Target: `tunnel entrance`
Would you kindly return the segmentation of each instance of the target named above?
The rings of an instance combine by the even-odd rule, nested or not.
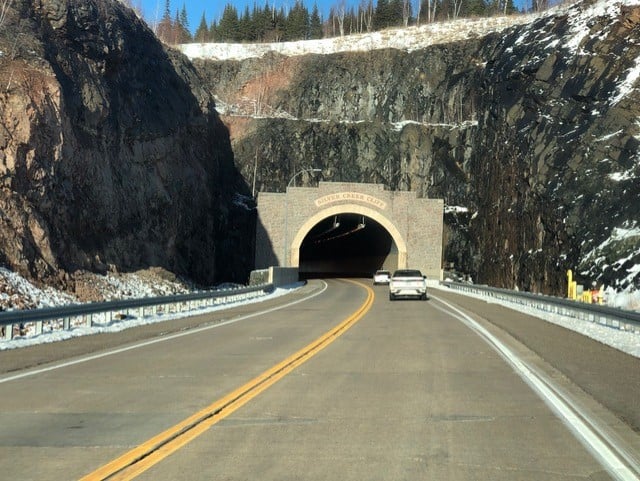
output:
[[[301,279],[335,277],[371,277],[377,269],[395,270],[398,264],[398,250],[389,232],[380,224],[369,217],[353,213],[342,213],[325,218],[313,227],[304,238],[300,247],[299,274]]]
[[[390,270],[415,268],[434,279],[441,279],[444,201],[440,199],[419,198],[416,192],[386,190],[382,184],[327,182],[320,181],[318,187],[287,187],[286,192],[276,193],[261,192],[257,199],[258,221],[256,225],[255,269],[265,269],[272,267],[294,269],[304,277],[316,276],[363,275],[369,276],[380,267]]]

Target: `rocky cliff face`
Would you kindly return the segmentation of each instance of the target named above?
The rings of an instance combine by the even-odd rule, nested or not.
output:
[[[26,276],[73,289],[73,273],[78,270],[103,272],[110,268],[125,271],[151,266],[161,267],[204,283],[220,280],[246,280],[252,259],[252,212],[245,202],[248,188],[234,166],[228,131],[219,119],[210,93],[203,89],[198,75],[184,55],[164,49],[149,29],[119,2],[96,0],[14,0],[0,32],[0,263]]]
[[[640,74],[640,6],[584,3],[486,37],[435,46],[411,52],[389,49],[355,53],[285,57],[276,54],[240,61],[194,60],[216,98],[231,132],[235,158],[249,184],[255,179],[257,190],[281,191],[296,170],[310,166],[324,168],[324,180],[385,183],[390,189],[407,189],[446,200],[445,260],[484,284],[559,294],[564,290],[566,270],[572,268],[583,282],[595,281],[623,288],[640,284],[640,91],[636,88]]]

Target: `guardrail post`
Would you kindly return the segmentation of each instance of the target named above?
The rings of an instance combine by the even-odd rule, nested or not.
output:
[[[0,329],[0,333],[3,340],[11,340],[13,337],[13,324],[7,324],[9,325],[1,326]]]

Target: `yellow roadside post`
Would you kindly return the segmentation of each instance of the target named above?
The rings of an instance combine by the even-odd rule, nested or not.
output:
[[[576,296],[576,293],[575,284],[573,281],[573,274],[571,269],[570,269],[568,270],[567,271],[567,297],[570,299],[575,300]]]

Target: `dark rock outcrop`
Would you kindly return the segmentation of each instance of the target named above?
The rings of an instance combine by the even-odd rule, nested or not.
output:
[[[235,167],[227,129],[218,118],[212,98],[189,61],[181,54],[163,47],[143,22],[119,2],[98,0],[14,0],[0,34],[0,263],[30,278],[73,288],[73,271],[82,270],[101,272],[114,267],[122,272],[156,265],[205,284],[221,280],[246,281],[252,260],[253,213],[245,201],[249,191]]]
[[[250,183],[257,160],[256,190],[281,191],[294,171],[309,166],[324,168],[324,180],[383,183],[393,189],[408,189],[446,201],[445,259],[481,283],[540,292],[563,293],[569,267],[582,282],[596,281],[621,288],[640,285],[640,96],[638,88],[640,49],[640,7],[583,3],[485,37],[434,46],[409,53],[393,49],[354,53],[284,57],[274,54],[242,61],[193,60],[225,111],[237,163]]]

